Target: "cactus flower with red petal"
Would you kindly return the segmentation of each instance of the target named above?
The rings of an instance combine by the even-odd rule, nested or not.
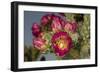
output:
[[[78,25],[76,22],[67,22],[65,26],[64,25],[64,29],[67,33],[67,31],[76,32]]]
[[[63,30],[63,26],[65,25],[65,21],[60,17],[55,15],[54,17],[53,15],[53,18],[51,26],[53,32],[58,32]]]
[[[59,33],[55,33],[52,37],[52,46],[54,50],[54,52],[55,52],[57,56],[62,57],[63,57],[67,54],[68,54],[69,51],[72,47],[72,41],[71,37],[66,33],[68,32],[57,32]]]
[[[33,38],[33,43],[34,47],[43,52],[45,52],[47,47],[46,46],[46,41],[43,39],[39,38],[35,38],[34,40]]]
[[[52,14],[46,14],[48,15],[44,15],[41,19],[41,24],[45,26],[46,25],[49,23],[52,18]]]
[[[40,27],[37,23],[33,23],[32,28],[32,32],[33,36],[37,36],[36,37],[40,34]]]

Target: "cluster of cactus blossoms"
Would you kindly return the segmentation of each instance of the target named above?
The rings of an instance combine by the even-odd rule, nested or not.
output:
[[[70,35],[69,32],[72,32],[70,33],[75,34],[77,30],[78,26],[78,24],[74,21],[67,21],[67,20],[64,15],[64,14],[57,13],[60,15],[57,15],[52,13],[50,14],[50,13],[43,16],[42,17],[40,21],[40,24],[36,23],[37,22],[33,23],[32,28],[32,34],[34,38],[33,39],[33,43],[32,41],[33,46],[37,49],[42,53],[44,53],[49,49],[53,50],[53,51],[57,56],[62,57],[64,57],[67,53],[68,55],[68,53],[73,46],[73,39]],[[50,47],[52,48],[48,48],[48,46]],[[49,38],[46,37],[48,36]]]

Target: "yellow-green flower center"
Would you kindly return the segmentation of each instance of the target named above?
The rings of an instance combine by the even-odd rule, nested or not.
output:
[[[67,48],[68,45],[66,39],[63,37],[59,37],[61,38],[57,39],[55,44],[60,48],[58,49],[65,50],[63,49]]]

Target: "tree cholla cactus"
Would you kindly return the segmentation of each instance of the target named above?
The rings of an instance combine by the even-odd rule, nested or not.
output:
[[[42,17],[40,21],[40,24],[37,24],[35,21],[32,26],[33,41],[32,43],[33,45],[31,49],[32,52],[26,52],[30,50],[26,50],[27,47],[25,47],[25,61],[32,60],[37,60],[38,56],[42,54],[45,54],[49,52],[50,53],[54,53],[58,58],[56,59],[82,59],[89,58],[90,56],[90,15],[88,14],[82,14],[66,13],[58,13],[58,15],[55,15],[55,13],[51,13],[47,14],[43,16]],[[31,55],[31,59],[28,59],[28,57],[30,57]],[[43,58],[44,60],[44,57]]]

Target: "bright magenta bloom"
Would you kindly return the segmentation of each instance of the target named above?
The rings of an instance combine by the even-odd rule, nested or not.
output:
[[[63,30],[63,26],[65,25],[65,21],[60,17],[55,15],[51,18],[53,18],[52,22],[51,27],[53,31],[54,32],[58,32]]]
[[[32,32],[33,36],[37,36],[36,37],[40,34],[40,27],[37,23],[33,23],[32,28]]]
[[[33,43],[34,47],[43,52],[44,51],[46,50],[46,41],[43,39],[39,38],[35,38],[34,40],[33,38]]]
[[[66,23],[65,20],[64,20],[60,17],[56,15],[52,14],[48,14],[46,15],[41,18],[41,24],[45,26],[46,25],[51,24],[51,27],[54,33],[55,32],[61,31]]]
[[[46,25],[50,22],[52,18],[52,14],[46,14],[48,15],[44,15],[41,19],[41,23],[42,25]]]
[[[72,47],[72,40],[68,34],[66,33],[68,32],[57,32],[59,33],[55,33],[52,37],[52,46],[54,50],[54,52],[55,52],[57,56],[62,57],[63,57],[67,54],[68,54],[69,51]]]

